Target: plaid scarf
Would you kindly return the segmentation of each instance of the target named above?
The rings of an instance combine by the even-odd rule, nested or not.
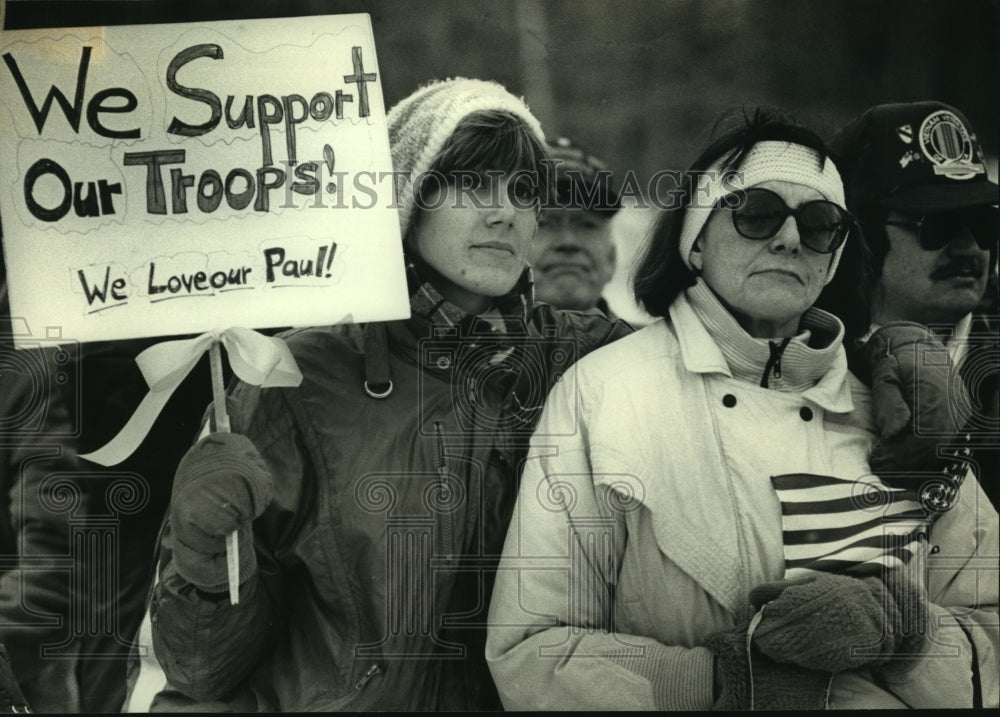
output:
[[[406,269],[411,311],[414,317],[427,324],[429,336],[431,327],[457,327],[481,333],[487,326],[489,332],[510,335],[525,335],[533,301],[533,278],[530,267],[525,269],[515,286],[505,295],[496,299],[490,309],[479,315],[473,315],[444,298],[434,285],[422,278],[416,264],[408,258]]]
[[[541,349],[537,339],[528,334],[531,307],[533,303],[533,278],[530,268],[526,268],[514,288],[505,295],[496,299],[490,309],[478,315],[470,314],[444,298],[433,284],[421,278],[418,265],[408,260],[407,273],[413,321],[417,323],[417,333],[426,337],[440,336],[436,329],[456,329],[444,332],[443,342],[448,343],[460,342],[456,366],[461,377],[456,379],[464,385],[463,410],[472,413],[488,383],[506,395],[502,409],[498,415],[484,415],[472,420],[472,424],[485,426],[498,435],[530,433],[533,429],[548,391],[539,391],[539,385],[549,386],[548,382],[539,383],[539,366],[548,366],[548,358],[538,353]]]

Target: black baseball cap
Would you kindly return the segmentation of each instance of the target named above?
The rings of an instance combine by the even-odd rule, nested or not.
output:
[[[966,117],[954,107],[935,101],[922,102],[883,104],[870,108],[841,130],[831,142],[831,150],[841,170],[849,202],[860,208],[876,205],[915,214],[998,203],[998,185],[989,180],[979,141]]]
[[[610,216],[621,208],[619,191],[607,166],[599,159],[565,136],[546,140],[549,147],[549,158],[547,163],[550,168],[549,186],[555,189],[543,208],[556,208],[583,209]]]

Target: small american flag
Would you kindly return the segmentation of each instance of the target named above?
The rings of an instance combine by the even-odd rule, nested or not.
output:
[[[936,518],[953,507],[958,498],[959,489],[969,473],[971,452],[967,434],[964,445],[947,451],[946,465],[940,472],[921,476],[905,475],[900,479],[894,475],[890,486],[873,474],[854,480],[810,474],[786,474],[770,478],[781,505],[785,561],[785,579],[801,578],[813,572],[835,572],[859,576],[884,575],[886,570],[908,564]]]
[[[917,549],[919,541],[925,538],[932,518],[930,512],[923,508],[915,491],[887,486],[873,475],[867,480],[851,480],[811,474],[786,474],[771,478],[781,504],[785,560],[785,579],[799,579],[813,572],[844,573],[858,576],[881,575],[884,570],[908,564]]]

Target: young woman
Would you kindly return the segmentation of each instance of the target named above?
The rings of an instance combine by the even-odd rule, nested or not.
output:
[[[583,359],[549,396],[532,445],[491,602],[487,658],[506,709],[798,709],[830,707],[972,706],[978,664],[995,661],[997,587],[977,584],[973,556],[996,554],[997,514],[975,509],[985,503],[974,482],[966,482],[957,505],[933,522],[929,541],[940,549],[925,576],[922,507],[870,474],[868,456],[874,439],[868,390],[847,371],[843,340],[861,335],[867,326],[865,252],[845,207],[841,179],[820,138],[790,121],[761,111],[711,145],[691,168],[682,204],[662,216],[636,277],[636,296],[660,321]]]
[[[237,384],[229,398],[234,433],[209,435],[192,448],[178,468],[150,613],[154,653],[168,680],[153,705],[175,710],[190,704],[287,711],[488,709],[499,706],[483,657],[485,612],[527,442],[547,391],[575,357],[630,331],[595,315],[569,315],[533,305],[525,258],[536,227],[538,202],[535,177],[544,156],[544,138],[537,121],[522,102],[495,83],[459,78],[423,87],[397,106],[387,116],[394,169],[409,173],[412,184],[397,184],[413,316],[406,321],[305,329],[285,336],[305,379],[296,389],[265,389]],[[225,535],[241,531],[241,600],[232,606],[226,592]]]

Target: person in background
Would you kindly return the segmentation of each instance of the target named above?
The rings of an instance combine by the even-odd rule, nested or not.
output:
[[[931,520],[915,497],[892,488],[870,472],[868,459],[873,440],[871,392],[848,371],[844,343],[862,336],[869,326],[869,274],[865,247],[845,206],[843,183],[822,139],[781,114],[760,109],[715,140],[688,169],[679,206],[662,214],[636,276],[635,295],[658,321],[586,357],[550,393],[531,446],[491,600],[486,657],[506,709],[778,709],[950,707],[996,704],[997,589],[994,565],[981,576],[975,561],[996,551],[998,514],[976,509],[981,493],[971,480],[950,510]],[[928,540],[944,557],[928,556]]]
[[[43,646],[54,647],[68,643],[71,587],[69,571],[31,568],[35,561],[70,556],[69,516],[53,510],[50,498],[66,490],[67,485],[54,486],[49,477],[63,475],[68,483],[78,466],[73,455],[62,448],[67,432],[79,428],[67,409],[66,395],[78,385],[74,352],[53,346],[21,351],[14,349],[14,337],[23,338],[29,333],[24,322],[10,315],[4,260],[0,254],[0,508],[0,712],[30,707],[38,711],[74,711],[80,709],[75,674],[77,659],[42,657]]]
[[[611,234],[611,220],[622,206],[610,172],[601,161],[565,137],[549,140],[550,158],[546,163],[550,193],[539,214],[537,235],[529,253],[529,262],[533,271],[536,299],[560,308],[580,311],[597,308],[609,316],[614,316],[601,293],[614,275],[616,264],[616,251]]]
[[[154,567],[150,562],[170,495],[173,469],[195,438],[212,387],[206,356],[173,394],[138,450],[122,463],[107,469],[78,457],[105,444],[122,427],[148,388],[134,360],[137,354],[160,339],[80,343],[43,338],[36,349],[17,350],[13,338],[33,339],[31,326],[11,315],[3,259],[0,255],[0,504],[0,552],[4,559],[0,574],[0,641],[6,645],[14,672],[32,709],[41,712],[111,712],[120,710],[125,697],[126,664],[133,637],[141,621]]]
[[[910,433],[921,431],[907,417],[934,409],[933,401],[939,397],[943,409],[971,416],[962,428],[970,437],[982,487],[996,508],[1000,499],[1000,362],[1000,321],[996,283],[998,240],[998,185],[988,178],[980,142],[962,111],[938,101],[879,104],[866,110],[837,133],[830,145],[843,166],[848,205],[857,217],[874,257],[876,278],[872,333],[851,357],[853,369],[863,378],[872,377],[873,354],[884,353],[888,345],[897,354],[911,353],[907,360],[914,366],[912,382],[919,384],[920,372],[930,373],[949,363],[957,369],[951,389],[941,398],[931,391],[903,392],[916,396],[917,406],[900,405],[889,429],[907,426]],[[911,435],[897,457],[909,454],[912,469],[928,469],[938,463],[937,444],[947,445],[947,437]]]
[[[146,679],[154,665],[137,662],[126,709],[367,710],[484,710],[500,706],[484,660],[485,618],[496,563],[512,509],[526,446],[547,392],[575,358],[632,330],[601,315],[563,312],[533,301],[527,255],[535,230],[545,149],[543,132],[526,105],[495,82],[458,78],[426,85],[395,106],[387,117],[393,167],[412,179],[396,186],[412,314],[402,321],[306,328],[284,335],[304,378],[299,388],[262,389],[238,383],[230,390],[228,408],[234,433],[207,435],[191,448],[177,468],[149,615],[152,648],[166,681]],[[240,534],[239,604],[229,604],[224,540],[234,529]]]

